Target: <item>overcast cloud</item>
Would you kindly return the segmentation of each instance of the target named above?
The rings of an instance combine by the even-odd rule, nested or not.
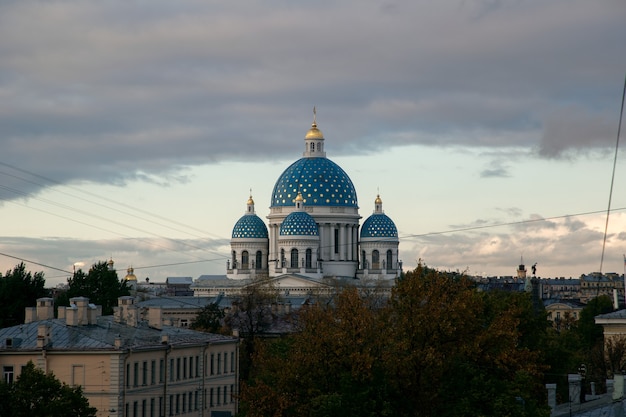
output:
[[[310,120],[313,104],[324,126],[332,126],[333,155],[372,154],[386,148],[419,144],[437,147],[461,147],[500,152],[524,149],[526,158],[559,160],[607,153],[614,147],[625,68],[626,6],[622,0],[558,0],[358,1],[297,3],[281,0],[226,2],[198,0],[48,0],[2,0],[0,10],[0,201],[21,199],[56,184],[88,182],[121,185],[134,180],[170,185],[189,181],[186,167],[237,161],[260,161],[297,156],[302,146],[303,120]],[[509,250],[507,237],[480,242],[480,234],[466,241],[437,236],[417,251],[425,255],[433,245],[450,245],[450,254]],[[490,182],[511,177],[513,166],[495,157],[493,165],[476,168],[476,178]],[[585,226],[557,225],[584,241]],[[538,234],[537,245],[545,244]]]

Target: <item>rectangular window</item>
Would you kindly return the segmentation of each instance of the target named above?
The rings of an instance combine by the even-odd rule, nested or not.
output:
[[[179,414],[180,412],[180,394],[176,394],[176,404],[175,406],[176,414]]]
[[[220,404],[221,394],[221,387],[217,387],[217,390],[216,403],[219,407]]]
[[[138,403],[139,402],[135,401],[133,403],[133,417],[139,417],[138,414]]]
[[[199,392],[196,390],[194,394],[194,410],[198,410],[199,408]]]
[[[151,373],[150,380],[151,378],[151,383],[153,386],[156,382],[156,362],[157,361],[153,360],[151,362]]]
[[[339,231],[340,230],[336,229],[334,231],[334,253],[337,254],[339,253]]]
[[[221,374],[221,353],[218,353],[217,356],[217,373],[218,375]]]
[[[234,384],[231,384],[230,391],[230,401],[231,403],[234,402]]]
[[[126,386],[129,387],[130,387],[130,364],[127,364],[126,367]]]
[[[138,362],[134,362],[134,369],[133,382],[133,386],[136,387],[138,386],[139,366],[139,364]]]
[[[172,416],[173,416],[173,407],[174,403],[173,399],[173,395],[170,395],[169,398],[169,415]]]
[[[159,366],[159,381],[160,383],[164,382],[164,359],[160,359]]]
[[[182,412],[183,414],[186,413],[186,395],[184,394],[182,394]]]
[[[192,378],[194,377],[193,372],[193,357],[190,357],[189,360],[189,377]]]
[[[72,365],[72,385],[75,386],[80,386],[84,387],[85,383],[85,377],[84,366],[82,365]]]
[[[159,401],[158,416],[160,417],[164,417],[163,402],[163,397],[161,396],[159,397]]]
[[[227,386],[224,386],[223,397],[223,404],[227,404]]]
[[[3,369],[3,376],[5,383],[10,384],[14,383],[14,370],[13,366],[4,366]]]
[[[155,417],[155,400],[156,399],[152,398],[150,400],[150,417]]]
[[[146,399],[144,399],[143,398],[142,403],[141,417],[146,417],[147,403]]]
[[[174,359],[172,359],[174,358],[170,359],[170,381],[174,381]]]
[[[195,365],[195,376],[196,378],[200,376],[199,373],[199,356],[196,356]]]
[[[209,401],[210,407],[213,407],[214,405],[214,388],[210,388],[210,392]]]
[[[126,403],[125,406],[125,414],[126,416],[130,416],[129,411],[129,403]]]
[[[147,361],[143,361],[142,366],[142,385],[147,385],[147,376],[148,370]]]
[[[212,353],[210,357],[210,374],[213,375],[214,375],[214,354]]]
[[[183,360],[183,379],[187,379],[187,357],[184,357]]]
[[[192,394],[194,394],[190,391],[188,394],[188,404],[189,410],[191,413],[192,409]]]
[[[181,367],[181,362],[180,358],[177,358],[176,361],[176,380],[180,380],[181,376],[181,370],[180,365]]]
[[[235,371],[235,351],[231,352],[230,368],[231,373],[234,373]]]

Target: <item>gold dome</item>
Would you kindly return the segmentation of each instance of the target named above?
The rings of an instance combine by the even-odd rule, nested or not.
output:
[[[313,123],[311,128],[307,133],[305,137],[305,139],[311,139],[315,140],[320,139],[324,139],[323,134],[317,127],[316,123]]]
[[[382,200],[378,194],[377,197],[375,200],[375,204],[382,204]]]
[[[128,281],[137,281],[137,278],[134,274],[134,269],[131,267],[130,266],[127,270],[127,275],[125,276],[125,280]]]
[[[252,196],[250,196],[247,202],[248,205],[253,205],[254,203]]]
[[[294,201],[298,202],[302,202],[303,201],[303,197],[301,193],[299,191],[297,195],[297,196]]]

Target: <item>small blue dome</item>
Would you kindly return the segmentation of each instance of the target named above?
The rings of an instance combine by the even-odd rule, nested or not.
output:
[[[268,231],[264,221],[255,214],[246,214],[239,219],[235,225],[232,232],[232,238],[261,238],[268,239]]]
[[[302,195],[306,206],[332,206],[357,207],[357,198],[354,186],[347,174],[334,162],[326,158],[318,157],[314,158],[301,158],[288,167],[281,175],[276,182],[271,197],[271,207],[282,206],[293,206],[293,202],[299,191]]]
[[[398,233],[395,224],[388,216],[382,213],[375,213],[366,219],[361,229],[361,238],[398,238]]]
[[[279,232],[281,236],[319,236],[317,224],[314,219],[307,213],[303,211],[294,211],[287,216],[283,221],[280,227],[280,231]]]

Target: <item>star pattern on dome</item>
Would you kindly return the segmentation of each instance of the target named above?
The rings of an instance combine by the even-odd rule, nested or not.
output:
[[[279,232],[281,236],[318,236],[319,233],[317,225],[314,219],[307,213],[303,211],[297,211],[289,214],[283,221],[280,227],[280,231]]]
[[[268,231],[266,226],[262,219],[256,215],[243,215],[238,221],[235,225],[232,232],[232,238],[268,238]]]
[[[272,195],[272,206],[291,206],[297,194],[301,192],[306,206],[334,206],[357,207],[357,198],[354,186],[347,174],[335,163],[326,158],[301,158],[286,169],[279,178],[274,187]]]
[[[385,214],[378,213],[372,215],[366,219],[361,229],[361,238],[391,238],[389,237],[398,238],[398,233],[394,222]]]

